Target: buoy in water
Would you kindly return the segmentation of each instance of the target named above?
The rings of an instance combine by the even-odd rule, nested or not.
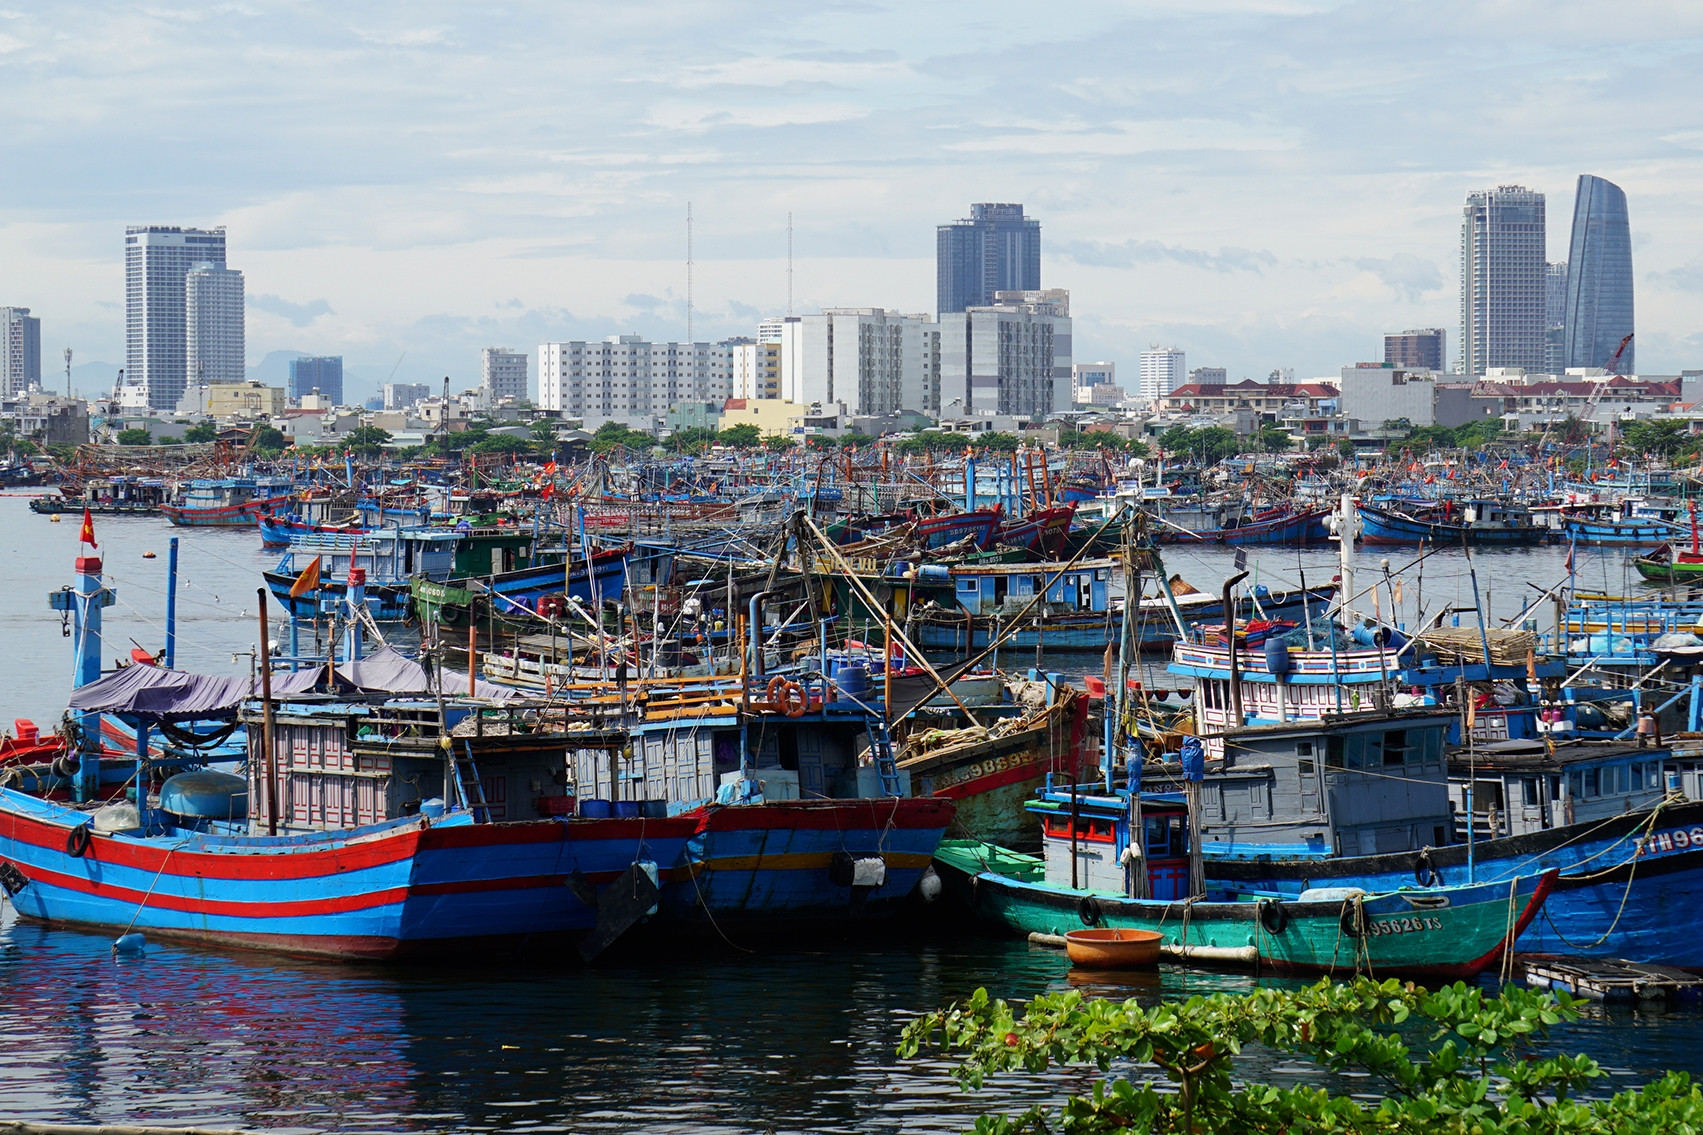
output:
[[[50,514],[49,518],[51,523],[60,523],[60,516],[57,514]]]
[[[144,559],[153,559],[157,558],[155,552],[151,551],[146,551],[142,554]]]
[[[138,955],[144,952],[146,943],[144,934],[135,932],[122,935],[113,943],[113,953],[123,955]]]

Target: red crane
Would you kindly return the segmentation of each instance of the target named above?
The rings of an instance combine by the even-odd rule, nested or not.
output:
[[[1618,374],[1618,364],[1626,349],[1635,335],[1629,332],[1620,342],[1616,350],[1606,364],[1604,369],[1611,376]]]

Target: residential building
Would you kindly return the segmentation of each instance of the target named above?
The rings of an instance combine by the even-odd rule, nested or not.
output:
[[[28,307],[0,307],[0,396],[9,397],[22,394],[41,384],[40,318],[30,316]]]
[[[1011,203],[973,203],[971,217],[937,227],[937,311],[940,315],[993,305],[998,291],[1032,291],[1040,289],[1040,221],[1024,216],[1023,205]]]
[[[226,236],[223,226],[208,230],[170,226],[129,226],[125,233],[126,294],[126,370],[130,383],[146,392],[147,407],[166,411],[175,407],[183,395],[189,377],[186,308],[186,279],[192,268],[205,263],[224,268],[226,260]]]
[[[339,356],[305,356],[290,361],[288,397],[299,404],[304,396],[317,392],[332,406],[342,405],[344,396],[343,377],[343,358]]]
[[[730,398],[724,403],[717,427],[724,430],[742,424],[750,424],[757,427],[761,436],[776,436],[799,440],[802,435],[801,420],[812,412],[812,406],[776,399],[758,399]]]
[[[1093,388],[1103,385],[1116,389],[1114,362],[1093,362],[1089,363],[1072,363],[1071,399],[1073,404],[1080,405],[1092,404],[1095,400]],[[1118,389],[1118,401],[1122,401],[1122,390]]]
[[[429,384],[417,383],[400,383],[392,382],[385,384],[383,392],[383,409],[389,411],[410,409],[426,399],[432,394]]]
[[[1546,264],[1545,364],[1543,372],[1559,376],[1566,369],[1565,319],[1568,276],[1568,262]]]
[[[1634,344],[1628,341],[1634,330],[1633,282],[1628,209],[1624,192],[1611,182],[1593,175],[1582,175],[1578,178],[1571,236],[1565,307],[1565,367],[1607,367],[1622,375],[1635,373]]]
[[[257,380],[244,380],[236,382],[208,383],[205,413],[217,419],[242,418],[252,420],[276,417],[284,414],[287,403],[284,387],[268,386]]]
[[[1339,397],[1338,388],[1326,383],[1300,383],[1268,384],[1246,379],[1238,383],[1191,383],[1182,385],[1160,398],[1159,408],[1169,413],[1193,413],[1218,415],[1251,410],[1257,418],[1263,415],[1273,421],[1280,411],[1304,406],[1307,414],[1316,416]]]
[[[485,348],[482,352],[482,384],[489,404],[493,405],[505,399],[511,399],[516,402],[528,400],[530,387],[528,355],[523,352],[514,352],[504,348]]]
[[[1500,186],[1494,190],[1469,193],[1464,207],[1461,235],[1461,367],[1467,375],[1482,375],[1488,367],[1517,366],[1538,372],[1545,364],[1544,335],[1546,307],[1545,194],[1518,186]]]
[[[665,417],[671,406],[683,401],[724,401],[728,397],[732,366],[732,348],[718,343],[651,343],[635,335],[617,335],[600,342],[578,341],[540,344],[539,405],[585,421],[589,430],[610,419],[639,424],[638,429]]]
[[[1007,415],[1038,420],[1069,407],[1072,371],[1069,293],[1066,289],[997,291],[993,305],[942,314],[940,325],[940,376],[938,412],[941,417]]]
[[[1196,385],[1225,385],[1227,381],[1227,369],[1220,367],[1199,367],[1191,369],[1188,373],[1188,383]]]
[[[38,391],[24,390],[5,395],[0,405],[0,417],[12,423],[16,435],[48,444],[84,444],[90,440],[89,407],[85,401]]]
[[[907,410],[938,414],[940,383],[941,327],[926,314],[905,314],[875,307],[826,309],[819,314],[788,318],[781,325],[781,342],[773,345],[777,351],[779,397],[799,404],[844,403],[852,415],[882,415]]]
[[[783,330],[786,323],[793,321],[799,317],[788,316],[784,317],[772,317],[764,319],[759,325],[756,342],[777,344],[781,342],[783,337]]]
[[[1446,371],[1447,359],[1446,330],[1441,328],[1409,329],[1408,330],[1384,335],[1384,362],[1397,368],[1426,370],[1440,373]]]
[[[246,381],[244,282],[242,273],[204,260],[194,265],[185,277],[185,315],[186,385],[205,386]]]
[[[1438,373],[1430,369],[1367,362],[1342,367],[1338,409],[1342,414],[1369,427],[1378,427],[1387,422],[1404,422],[1415,428],[1437,426],[1437,399]]]
[[[774,337],[770,339],[733,338],[725,342],[731,349],[731,396],[735,398],[766,399],[780,398],[782,360],[781,326],[777,323],[773,330]]]
[[[1147,404],[1154,405],[1186,383],[1187,370],[1185,352],[1175,347],[1159,347],[1155,345],[1139,355],[1138,397]]]

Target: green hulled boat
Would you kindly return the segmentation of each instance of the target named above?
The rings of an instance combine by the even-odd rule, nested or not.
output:
[[[1471,978],[1497,962],[1542,906],[1555,881],[1556,871],[1455,887],[1414,887],[1377,895],[1352,888],[1314,889],[1295,897],[1215,890],[1189,900],[1186,810],[1180,799],[1146,798],[1142,806],[1143,839],[1137,851],[1129,850],[1129,794],[1085,791],[1065,809],[1057,806],[1070,792],[1043,792],[1037,802],[1044,816],[1043,855],[1032,856],[974,841],[944,841],[936,851],[935,861],[949,893],[978,917],[1018,935],[1060,935],[1086,926],[1157,931],[1169,954],[1202,961],[1252,965],[1292,973],[1396,973],[1443,979]],[[1137,870],[1145,873],[1148,898],[1131,898]]]
[[[1646,554],[1633,558],[1633,565],[1645,580],[1660,583],[1679,583],[1703,580],[1703,555],[1694,548],[1690,551],[1681,550],[1670,545],[1664,545]]]

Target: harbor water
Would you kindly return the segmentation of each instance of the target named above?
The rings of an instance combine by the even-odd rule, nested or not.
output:
[[[1014,1000],[1077,986],[1061,953],[1029,944],[897,923],[857,943],[767,939],[689,940],[662,956],[613,957],[596,967],[488,962],[391,968],[321,965],[151,943],[141,955],[115,955],[108,936],[18,924],[8,908],[0,918],[0,1119],[354,1131],[892,1132],[964,1130],[980,1111],[1013,1111],[1091,1084],[1094,1073],[999,1077],[978,1097],[960,1095],[944,1061],[898,1062],[893,1052],[905,1022],[980,987]],[[162,648],[169,539],[180,537],[178,664],[181,669],[248,674],[257,632],[258,571],[277,561],[252,530],[172,529],[161,520],[95,518],[106,582],[119,598],[105,613],[107,664],[133,647]],[[0,623],[8,648],[0,666],[0,718],[28,717],[50,730],[68,695],[72,657],[46,594],[70,583],[79,525],[30,514],[23,498],[0,498]],[[1632,1085],[1672,1067],[1703,1075],[1703,1007],[1594,1008],[1560,1034],[1558,1046],[1590,1053],[1611,1071],[1610,1087]],[[1473,608],[1472,580],[1464,554],[1450,548],[1403,572],[1413,552],[1393,547],[1355,554],[1358,587],[1371,584],[1386,557],[1402,580],[1399,618],[1411,625],[1443,604]],[[1473,553],[1481,600],[1500,622],[1567,574],[1565,547]],[[1265,978],[1166,965],[1157,972],[1085,989],[1150,1001],[1216,990],[1247,990]],[[1337,571],[1336,550],[1249,549],[1249,571],[1274,591],[1328,581]],[[1204,590],[1217,590],[1234,556],[1224,549],[1166,549],[1166,568]],[[1574,565],[1580,588],[1632,591],[1620,551],[1580,551]],[[1308,1078],[1305,1067],[1253,1053],[1243,1063],[1249,1076]],[[1095,658],[1044,658],[1049,670],[1097,672]],[[1554,619],[1548,607],[1532,613],[1546,632]]]

